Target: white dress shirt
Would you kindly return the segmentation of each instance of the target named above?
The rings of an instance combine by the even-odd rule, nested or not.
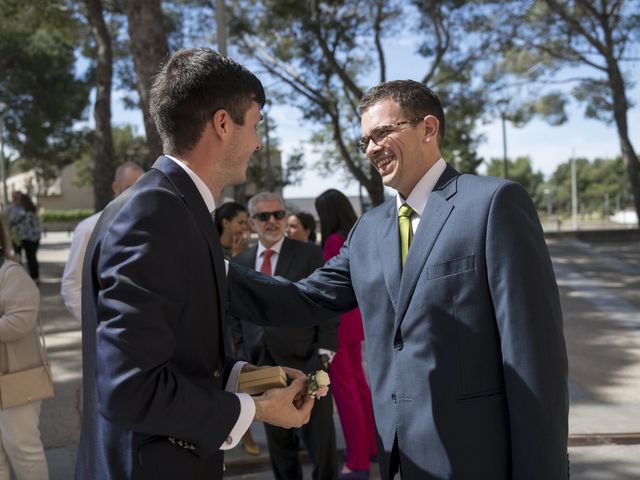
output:
[[[414,187],[407,198],[404,200],[398,191],[396,199],[397,207],[398,210],[402,204],[407,203],[413,209],[413,213],[411,219],[412,230],[415,235],[417,229],[423,212],[432,191],[440,177],[446,168],[446,163],[441,157],[423,176]]]
[[[284,241],[284,235],[277,243],[267,249],[259,240],[256,255],[255,270],[260,272],[264,259],[263,253],[268,249],[274,251],[270,258],[272,270],[271,274],[275,275],[276,268],[279,257],[280,252]]]
[[[70,247],[69,256],[64,269],[61,284],[61,293],[66,307],[79,322],[81,319],[81,297],[82,277],[83,261],[90,237],[100,217],[102,210],[90,216],[78,223],[74,231]]]
[[[240,399],[240,414],[226,441],[220,447],[221,450],[227,450],[236,446],[239,442],[244,434],[249,428],[255,416],[256,409],[254,400],[250,395],[243,393],[237,393],[238,381],[238,376],[243,366],[246,362],[236,362],[233,367],[230,375],[225,387],[225,391],[233,393]],[[177,159],[168,155],[164,155],[180,165],[189,176],[200,193],[210,213],[214,212],[216,207],[213,195],[202,179],[186,165]]]

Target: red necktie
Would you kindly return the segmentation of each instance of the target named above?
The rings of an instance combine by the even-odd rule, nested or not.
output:
[[[275,253],[273,250],[267,249],[263,252],[263,261],[260,270],[260,272],[271,276],[272,274],[272,266],[270,258]]]

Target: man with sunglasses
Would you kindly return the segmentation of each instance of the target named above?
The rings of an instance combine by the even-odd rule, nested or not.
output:
[[[359,306],[363,319],[368,365],[379,444],[378,449],[382,479],[392,479],[397,471],[406,479],[567,479],[568,388],[567,359],[559,297],[550,258],[533,202],[520,185],[503,179],[460,174],[441,159],[440,148],[445,132],[445,118],[439,99],[430,89],[415,81],[392,81],[373,87],[360,102],[362,137],[358,144],[386,185],[398,191],[395,197],[364,214],[353,227],[339,255],[309,277],[297,283],[270,280],[234,266],[229,273],[232,314],[270,318],[294,314],[311,322]]]
[[[337,328],[338,317],[319,326],[308,325],[295,328],[263,327],[252,323],[250,318],[230,319],[232,337],[235,341],[238,358],[256,365],[281,365],[296,368],[308,374],[324,368],[323,359],[332,357],[338,346]],[[322,252],[318,245],[289,239],[285,237],[286,214],[283,200],[280,195],[270,192],[261,192],[252,197],[248,204],[250,228],[258,234],[258,244],[233,257],[231,262],[256,270],[270,276],[280,276],[292,281],[297,281],[309,275],[324,263]],[[330,393],[327,397],[316,402],[309,423],[300,429],[314,466],[312,477],[317,480],[331,480],[337,477],[337,458],[332,399]],[[264,424],[274,477],[279,480],[303,480],[300,459],[298,433],[295,429],[286,429]]]

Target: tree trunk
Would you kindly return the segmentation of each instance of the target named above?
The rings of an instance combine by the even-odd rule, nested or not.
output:
[[[111,111],[110,107],[112,82],[112,60],[111,37],[104,21],[102,4],[101,0],[82,0],[86,8],[86,13],[96,45],[96,98],[94,108],[95,130],[93,145],[94,175],[94,206],[97,211],[102,210],[112,198],[112,192],[111,185],[114,175],[115,168],[113,158],[113,144],[111,124]]]
[[[609,82],[612,93],[613,103],[613,112],[618,134],[621,147],[622,158],[626,166],[630,181],[634,204],[638,219],[640,220],[640,163],[629,138],[627,121],[628,103],[626,98],[624,82],[621,72],[615,59],[608,59],[608,70]]]
[[[373,165],[370,165],[370,173],[369,182],[365,186],[370,198],[371,202],[371,207],[377,206],[384,202],[384,188],[381,176],[380,175]]]
[[[163,153],[162,144],[155,125],[149,113],[149,94],[153,79],[155,75],[169,56],[167,37],[164,27],[161,0],[128,0],[124,2],[126,14],[128,19],[128,29],[137,77],[137,89],[140,99],[149,151],[149,157],[147,161],[147,167],[151,165],[159,155]]]

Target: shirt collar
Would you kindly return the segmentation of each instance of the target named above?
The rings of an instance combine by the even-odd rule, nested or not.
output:
[[[269,248],[270,250],[274,251],[275,254],[279,254],[281,250],[284,240],[284,235],[278,242]],[[258,259],[267,248],[259,241],[258,244],[257,257]]]
[[[166,154],[164,156],[172,160],[180,166],[188,175],[194,183],[201,196],[205,203],[209,212],[212,213],[214,212],[216,208],[215,201],[213,195],[210,190],[201,178],[192,170],[185,164],[181,161],[176,158]]]
[[[400,193],[398,191],[396,198],[397,208],[398,210],[403,203],[407,203],[417,215],[421,216],[423,212],[429,197],[438,180],[446,168],[446,163],[441,157],[423,176],[417,183],[406,199],[403,199]]]

